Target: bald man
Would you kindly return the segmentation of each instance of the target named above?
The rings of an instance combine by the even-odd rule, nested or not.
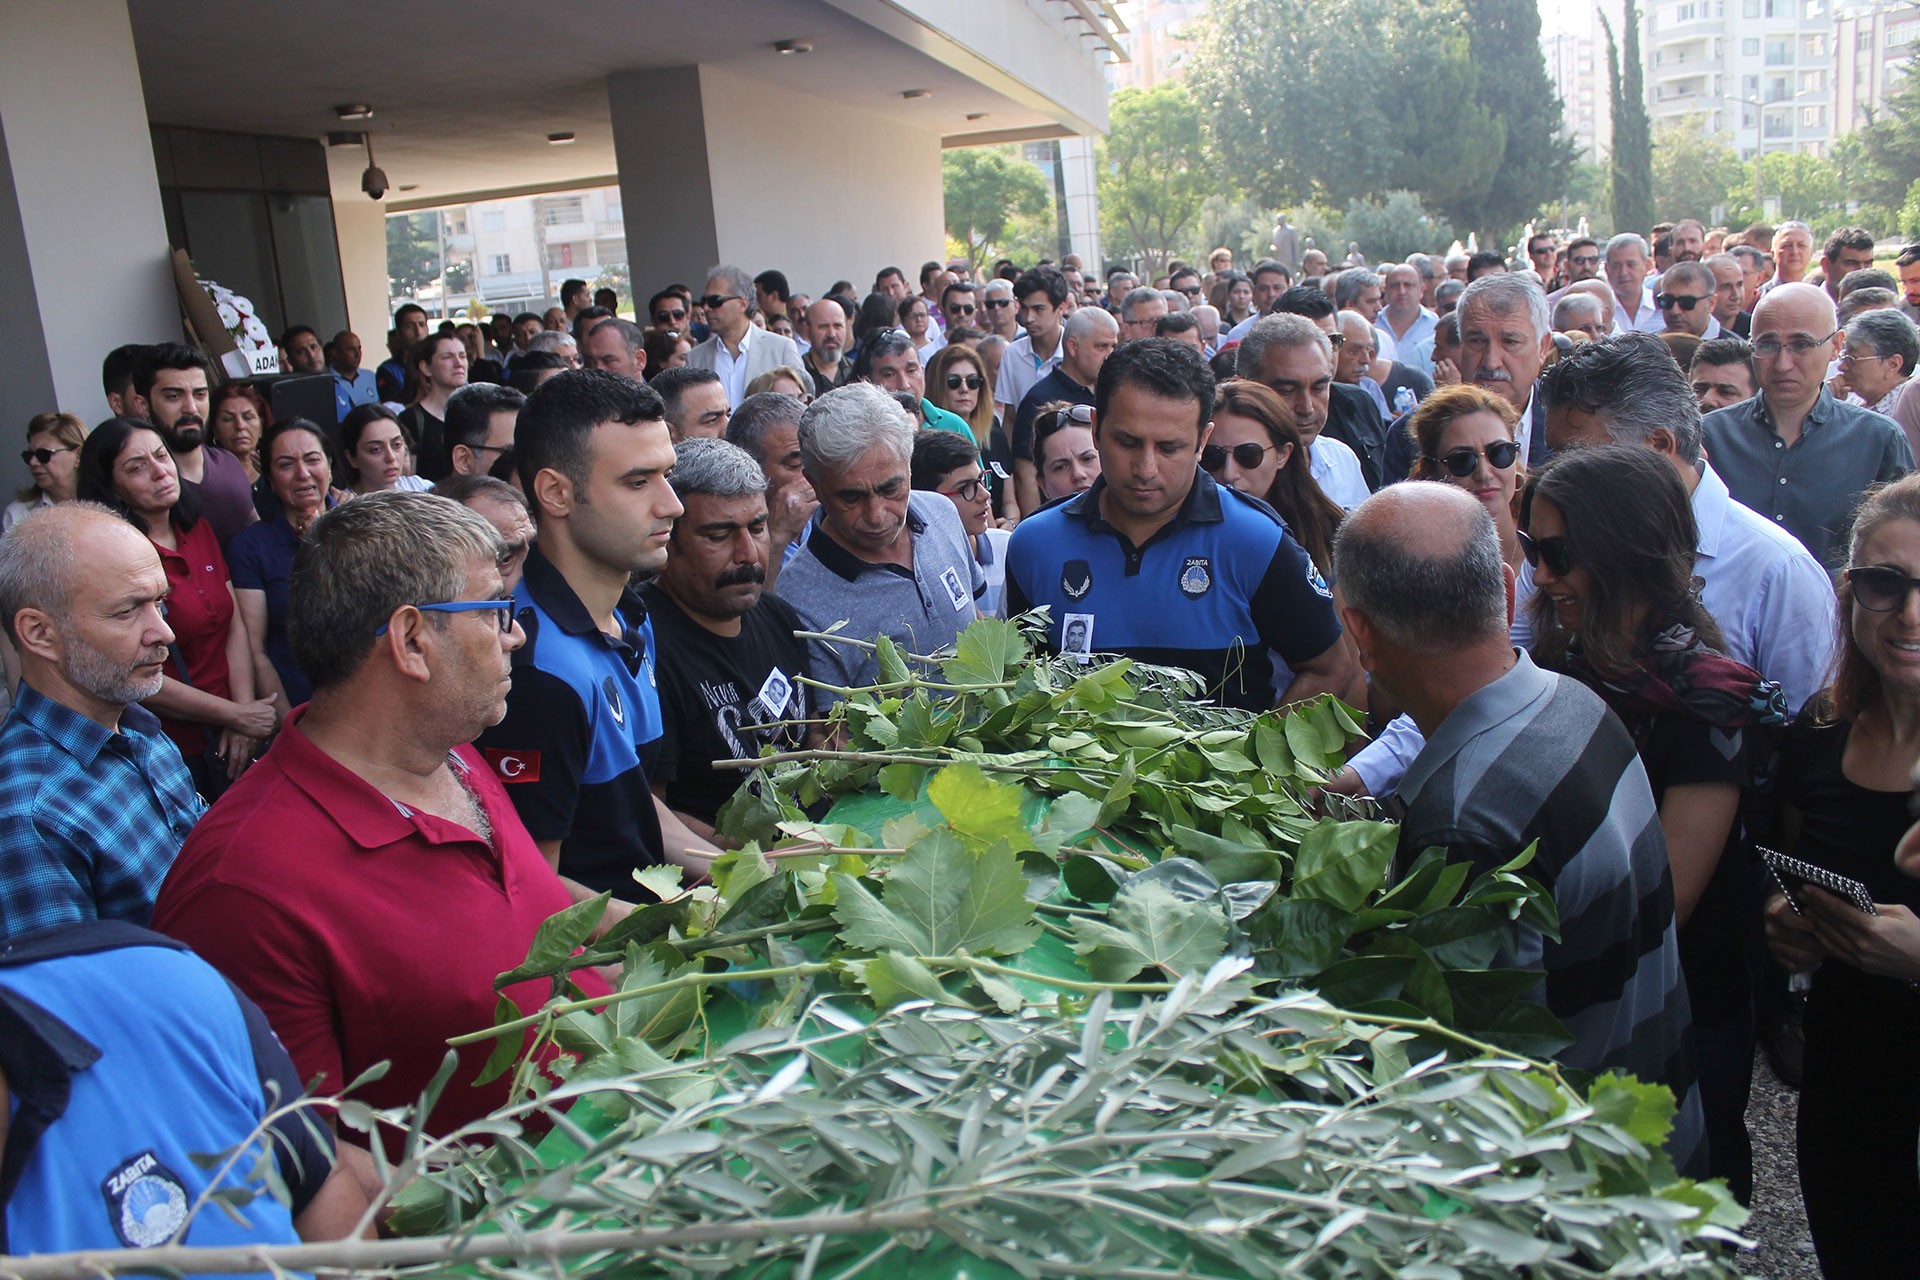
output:
[[[106,918],[146,924],[165,874],[203,809],[179,752],[140,701],[158,693],[173,634],[161,613],[168,582],[152,544],[118,515],[92,503],[72,503],[31,512],[0,537],[0,623],[20,656],[21,684],[13,710],[0,730],[0,894],[0,942],[45,927]]]
[[[1708,454],[1735,498],[1799,538],[1825,568],[1838,569],[1846,550],[1844,534],[1860,494],[1870,485],[1898,478],[1913,469],[1913,454],[1898,425],[1880,414],[1836,400],[1824,384],[1829,364],[1836,354],[1839,328],[1834,302],[1819,286],[1790,282],[1768,290],[1756,307],[1751,324],[1753,360],[1759,395],[1707,415],[1702,424]]]
[[[1479,502],[1449,485],[1392,485],[1356,508],[1341,525],[1334,559],[1345,603],[1339,612],[1374,683],[1408,711],[1427,740],[1397,789],[1406,806],[1398,850],[1408,862],[1433,846],[1482,873],[1499,867],[1538,840],[1539,856],[1526,869],[1554,898],[1561,928],[1557,941],[1521,924],[1515,949],[1493,963],[1538,969],[1545,979],[1535,995],[1574,1038],[1558,1059],[1587,1072],[1615,1070],[1667,1084],[1681,1104],[1668,1150],[1680,1168],[1697,1171],[1704,1163],[1703,1119],[1691,1064],[1690,1011],[1679,963],[1667,849],[1651,791],[1629,735],[1596,695],[1576,681],[1541,670],[1509,642],[1513,575],[1503,562],[1493,522]]]

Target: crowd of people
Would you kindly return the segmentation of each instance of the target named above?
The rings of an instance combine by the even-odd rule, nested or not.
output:
[[[1801,1185],[1828,1276],[1892,1274],[1919,1239],[1920,880],[1905,811],[1920,753],[1919,244],[1879,270],[1868,231],[1843,227],[1818,253],[1804,224],[1710,230],[1692,219],[1607,239],[1534,235],[1518,251],[1335,263],[1283,224],[1269,259],[1091,275],[1077,258],[977,273],[959,261],[796,293],[784,273],[722,266],[653,294],[632,320],[576,279],[548,311],[440,323],[404,304],[371,371],[359,336],[293,325],[279,339],[288,377],[332,377],[332,414],[275,417],[269,386],[220,381],[200,350],[170,339],[103,353],[104,421],[50,409],[25,424],[33,486],[0,516],[0,615],[11,704],[0,737],[0,1084],[36,1107],[54,1079],[76,1102],[6,1149],[0,1215],[8,1247],[137,1244],[199,1193],[212,1129],[256,1121],[302,1080],[332,1092],[388,1061],[357,1095],[376,1107],[412,1103],[440,1069],[448,1038],[493,1022],[496,976],[518,964],[543,919],[606,893],[601,930],[633,910],[636,871],[669,862],[697,880],[726,846],[715,825],[748,756],[825,744],[834,703],[880,680],[877,637],[924,661],[979,616],[1032,617],[1047,649],[1087,663],[1114,654],[1189,670],[1206,699],[1256,711],[1332,694],[1366,711],[1367,733],[1325,791],[1376,797],[1400,815],[1405,856],[1433,847],[1487,870],[1539,845],[1528,871],[1554,896],[1558,935],[1522,927],[1514,955],[1571,1038],[1562,1062],[1668,1084],[1678,1101],[1673,1160],[1752,1196],[1746,1096],[1761,1039],[1802,1072]],[[293,1204],[257,1213],[260,1231],[314,1238],[358,1223],[380,1184],[359,1136],[305,1128],[271,1143]],[[86,1122],[133,1072],[222,1105],[188,1125],[155,1115]],[[509,1077],[474,1088],[487,1047],[468,1045],[428,1124],[446,1134],[508,1101]],[[1810,883],[1769,876],[1765,845],[1867,886],[1875,913]],[[524,982],[500,994],[531,1012],[546,988]]]

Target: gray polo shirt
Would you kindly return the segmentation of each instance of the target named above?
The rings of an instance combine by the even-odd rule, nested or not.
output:
[[[1516,950],[1496,963],[1542,972],[1541,1000],[1575,1038],[1560,1060],[1587,1072],[1617,1070],[1669,1085],[1682,1104],[1669,1150],[1682,1170],[1705,1145],[1689,1032],[1691,1012],[1679,958],[1667,848],[1647,776],[1627,731],[1593,692],[1571,679],[1543,671],[1517,650],[1514,668],[1467,698],[1442,722],[1409,768],[1397,792],[1407,805],[1398,847],[1405,863],[1432,846],[1484,873],[1508,861],[1537,839],[1537,857],[1524,871],[1550,891],[1561,918],[1559,941],[1523,927]]]
[[[1823,387],[1795,442],[1789,447],[1775,428],[1766,409],[1764,393],[1705,415],[1702,431],[1712,466],[1737,500],[1794,535],[1829,570],[1840,567],[1848,553],[1846,538],[1854,508],[1864,490],[1873,484],[1896,479],[1914,468],[1914,456],[1900,428],[1885,416],[1837,400]]]
[[[807,630],[823,632],[842,621],[841,634],[865,641],[886,634],[908,654],[930,655],[953,643],[960,630],[974,620],[986,582],[952,502],[940,494],[914,490],[909,496],[907,524],[913,543],[913,567],[867,562],[835,542],[821,521],[816,523],[804,546],[780,572],[777,594],[795,608]],[[858,646],[809,641],[809,674],[815,679],[844,688],[877,683],[877,664],[871,652]],[[812,688],[809,702],[816,712],[832,705],[837,696]]]

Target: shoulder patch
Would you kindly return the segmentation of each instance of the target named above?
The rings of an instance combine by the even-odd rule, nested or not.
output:
[[[1181,592],[1189,598],[1197,600],[1206,594],[1213,584],[1211,576],[1211,558],[1206,556],[1191,556],[1185,558],[1178,579],[1178,585]]]
[[[516,750],[496,748],[484,748],[483,756],[496,775],[505,783],[523,783],[539,781],[541,776],[541,753],[537,750]]]
[[[1084,559],[1068,560],[1063,567],[1061,581],[1062,592],[1069,600],[1082,600],[1090,591],[1093,584],[1090,563]]]
[[[190,1203],[182,1179],[159,1161],[156,1153],[149,1149],[124,1161],[105,1178],[100,1185],[115,1233],[124,1246],[131,1248],[151,1247],[167,1243],[186,1221]]]
[[[1306,578],[1310,587],[1323,598],[1332,600],[1332,591],[1312,561],[1308,558],[1306,570]]]

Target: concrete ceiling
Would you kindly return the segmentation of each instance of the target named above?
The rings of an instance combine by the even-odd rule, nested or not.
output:
[[[263,7],[255,0],[128,0],[149,116],[155,123],[317,138],[332,130],[366,130],[390,182],[389,208],[430,204],[450,197],[559,188],[614,174],[616,165],[603,78],[610,72],[703,63],[852,107],[916,121],[944,138],[1051,136],[1065,131],[1043,103],[1019,100],[930,54],[892,38],[827,0],[561,0],[534,7],[515,0],[476,0],[460,5],[361,0]],[[361,150],[336,149],[332,157],[335,180],[364,166]],[[332,109],[347,102],[372,105],[372,120],[342,123]],[[781,56],[770,47],[781,38],[812,41],[810,54]],[[807,133],[804,96],[789,124],[803,142]],[[573,132],[576,142],[557,147],[546,140],[554,132]],[[932,97],[903,101],[908,89],[932,89]]]

